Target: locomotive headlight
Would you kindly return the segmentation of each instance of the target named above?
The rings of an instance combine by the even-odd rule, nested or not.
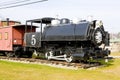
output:
[[[102,24],[103,26],[103,22],[100,20],[101,21],[96,21],[96,28],[101,26]]]

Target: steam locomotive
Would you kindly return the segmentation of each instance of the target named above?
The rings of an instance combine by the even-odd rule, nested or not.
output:
[[[51,60],[51,59],[60,60],[64,60],[68,62],[70,62],[78,60],[78,61],[80,60],[87,61],[91,59],[95,59],[102,58],[102,59],[106,57],[110,54],[110,50],[109,50],[104,47],[109,46],[109,34],[108,32],[104,30],[104,27],[102,21],[98,21],[96,20],[89,22],[91,21],[82,20],[70,21],[69,19],[65,18],[61,19],[49,18],[41,18],[43,19],[38,19],[30,20],[26,21],[26,25],[31,24],[31,30],[32,28],[32,24],[36,23],[40,23],[40,32],[27,32],[27,28],[24,38],[24,41],[26,50],[33,51],[33,53],[39,55],[42,53],[44,53],[46,59]],[[44,29],[43,27],[44,24]]]
[[[14,25],[13,22],[15,21],[11,21],[7,20],[6,26],[0,28],[0,51],[9,57],[12,56],[19,57],[25,54],[29,56],[30,57],[33,55],[40,56],[44,56],[46,59],[51,60],[51,59],[58,60],[63,60],[68,62],[77,61],[87,61],[91,59],[103,59],[107,57],[110,53],[110,50],[107,49],[106,46],[109,46],[109,34],[108,32],[104,30],[104,27],[102,21],[95,20],[91,21],[83,20],[76,20],[72,21],[66,18],[60,19],[45,17],[45,18],[29,20],[27,20],[25,25],[21,24],[17,22],[16,21]],[[0,24],[1,26],[1,22]]]

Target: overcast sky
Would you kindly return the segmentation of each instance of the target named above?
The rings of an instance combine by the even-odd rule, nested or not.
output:
[[[23,22],[24,24],[26,20],[38,18],[47,17],[56,17],[56,15],[59,15],[59,18],[68,18],[72,19],[76,18],[87,19],[89,15],[90,16],[93,16],[93,19],[102,20],[104,24],[104,26],[107,31],[115,33],[120,32],[120,0],[48,0],[48,1],[40,3],[33,4],[19,7],[4,9],[0,9],[0,18],[7,18],[7,17],[11,19],[12,20],[18,20]],[[0,2],[0,5],[5,2],[8,1],[16,1],[14,0],[5,0]],[[32,1],[39,1],[37,0],[29,0]],[[19,0],[15,0],[17,1]]]

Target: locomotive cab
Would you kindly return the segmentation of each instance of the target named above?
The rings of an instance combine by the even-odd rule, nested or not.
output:
[[[36,48],[37,47],[41,47],[42,36],[43,30],[44,29],[43,25],[47,25],[46,26],[50,25],[51,21],[55,18],[41,18],[43,19],[38,19],[28,20],[26,21],[26,25],[28,25],[29,22],[31,26],[31,31],[33,26],[35,23],[38,27],[37,26],[38,29],[34,32],[27,32],[27,27],[26,28],[26,32],[24,38],[24,42],[26,47],[32,47]]]

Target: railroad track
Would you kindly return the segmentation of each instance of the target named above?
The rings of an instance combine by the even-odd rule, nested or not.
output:
[[[115,58],[120,58],[120,56],[111,56],[111,55],[108,57]]]
[[[28,58],[11,58],[13,57],[9,58],[4,56],[0,56],[0,60],[5,60],[15,62],[25,63],[34,64],[46,65],[56,67],[70,69],[75,69],[76,70],[80,68],[84,69],[88,69],[89,68],[101,66],[101,64],[97,62],[89,63],[84,64],[86,63],[69,63],[62,61],[51,61],[53,60],[50,61],[42,59],[38,59]]]

